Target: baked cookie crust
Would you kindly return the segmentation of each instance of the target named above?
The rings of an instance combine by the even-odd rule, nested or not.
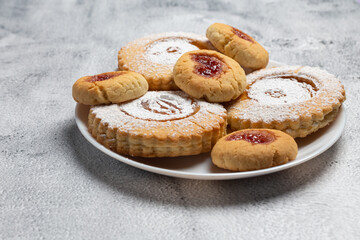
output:
[[[115,104],[104,106],[95,106],[90,109],[88,121],[88,128],[95,139],[106,147],[121,154],[145,157],[170,157],[192,155],[209,152],[217,141],[219,139],[226,134],[226,111],[224,107],[218,104],[213,104],[191,98],[186,93],[179,91],[150,91],[141,98],[122,104]]]
[[[109,72],[96,75],[83,77],[77,80],[74,84],[72,90],[72,94],[75,101],[87,105],[96,105],[114,103],[119,103],[131,100],[139,97],[143,95],[147,92],[148,88],[148,84],[146,80],[143,76],[139,74],[134,72],[124,71],[119,71],[115,72]]]
[[[188,52],[181,56],[174,67],[174,81],[179,88],[193,97],[199,99],[203,98],[210,102],[226,102],[237,98],[244,90],[246,86],[246,77],[244,71],[236,61],[218,52],[210,50],[198,50],[194,51]]]
[[[174,32],[167,33],[163,33],[147,36],[129,43],[118,52],[118,66],[119,70],[128,70],[140,73],[145,77],[149,84],[149,90],[177,90],[179,89],[173,81],[172,73],[174,65],[180,56],[186,52],[194,50],[205,49],[213,49],[213,47],[205,36],[192,33]]]
[[[248,85],[246,89],[239,99],[232,103],[228,108],[228,118],[229,124],[232,130],[237,130],[251,128],[268,128],[281,130],[295,138],[298,137],[305,137],[310,134],[327,125],[335,119],[340,108],[343,102],[346,98],[344,88],[340,81],[333,75],[323,70],[311,67],[295,66],[285,66],[270,69],[260,70],[247,76]]]
[[[266,67],[268,63],[269,59],[269,55],[267,51],[253,38],[240,30],[226,24],[219,23],[215,23],[208,27],[206,32],[206,36],[217,50],[226,55],[234,59],[244,68],[248,68],[253,70],[257,70]]]
[[[213,163],[218,167],[233,171],[247,171],[268,168],[284,164],[296,158],[298,151],[297,145],[293,138],[287,134],[279,130],[263,129],[247,129],[234,132],[220,139],[213,148],[211,155]]]

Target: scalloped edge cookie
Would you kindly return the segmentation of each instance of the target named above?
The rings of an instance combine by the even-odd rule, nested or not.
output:
[[[304,137],[326,126],[336,118],[339,109],[346,98],[344,87],[338,79],[333,75],[324,70],[306,66],[284,66],[275,68],[260,70],[247,76],[248,86],[240,98],[228,106],[228,118],[229,124],[232,130],[236,130],[252,128],[265,128],[281,130],[295,138],[298,137]],[[274,77],[275,76],[287,76],[304,77],[317,89],[313,96],[309,99],[292,103],[277,104],[265,103],[249,97],[248,94],[252,86],[256,81]],[[272,86],[276,88],[279,86]]]
[[[214,49],[210,42],[204,36],[192,33],[176,32],[169,32],[167,33],[162,33],[150,35],[133,41],[122,47],[118,54],[118,66],[119,70],[128,70],[137,72],[143,75],[149,84],[149,90],[177,90],[179,89],[173,81],[173,68],[177,58],[174,63],[169,63],[166,57],[163,59],[159,57],[158,61],[154,62],[154,57],[156,60],[156,54],[148,57],[147,53],[148,49],[155,43],[160,43],[166,41],[166,39],[182,39],[189,43],[187,47],[185,43],[183,47],[186,48],[192,47],[189,51],[197,49]],[[170,46],[169,52],[180,50]]]
[[[219,139],[226,134],[226,111],[223,106],[189,98],[187,94],[181,91],[150,91],[142,97],[131,102],[120,104],[115,104],[104,106],[95,106],[90,109],[88,120],[88,128],[93,137],[100,143],[106,147],[121,154],[145,157],[174,157],[179,156],[194,155],[210,151],[217,141]],[[170,115],[170,119],[164,118],[164,112],[178,112],[185,105],[176,106],[172,99],[179,97],[185,99],[189,99],[191,106],[194,106],[194,112],[181,117]],[[142,106],[147,106],[148,100],[151,100],[158,108],[152,107],[146,114]],[[163,101],[159,102],[156,96],[162,95]]]

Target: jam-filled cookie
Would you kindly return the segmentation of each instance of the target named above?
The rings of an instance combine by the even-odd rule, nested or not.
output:
[[[230,126],[232,130],[237,130],[251,128],[266,128],[277,129],[285,132],[294,137],[304,137],[320,128],[324,127],[334,120],[342,103],[345,99],[345,90],[341,83],[335,76],[317,68],[296,66],[283,66],[276,68],[261,70],[247,76],[248,85],[246,89],[239,99],[228,108],[228,117]]]
[[[150,157],[172,157],[199,154],[203,152],[209,152],[219,138],[225,135],[226,129],[226,111],[224,107],[218,104],[209,103],[191,98],[185,93],[181,91],[150,91],[140,98],[126,103],[92,107],[89,114],[88,125],[89,130],[99,143],[119,153],[133,156]]]
[[[186,52],[194,50],[205,49],[213,49],[213,48],[209,41],[203,36],[191,33],[183,33],[164,33],[152,35],[139,39],[129,43],[120,50],[118,54],[118,66],[120,70],[128,70],[137,72],[143,75],[147,80],[149,84],[149,90],[176,90],[179,88],[173,83],[172,73],[174,65],[180,56]]]
[[[244,71],[236,61],[218,52],[210,50],[197,50],[195,51],[188,52],[181,56],[174,67],[174,81],[178,87],[191,96],[198,99],[203,98],[210,102],[226,102],[237,98],[244,90],[246,86],[246,77]]]
[[[292,137],[285,133],[277,130],[263,129],[247,129],[234,132],[220,139],[213,148],[211,155],[213,163],[218,167],[233,171],[246,171],[262,169],[284,164],[296,158],[298,150],[297,144]]]
[[[254,70],[264,68],[267,66],[269,59],[269,55],[267,51],[253,38],[240,30],[228,25],[220,23],[215,23],[208,27],[206,34],[207,37],[216,49],[228,56],[236,60],[242,67],[247,68]]]
[[[72,89],[72,93],[74,100],[80,103],[88,105],[94,105],[114,103],[119,103],[131,100],[139,97],[143,95],[147,92],[148,88],[148,84],[146,80],[143,76],[139,74],[134,72],[124,71],[118,71],[116,72],[109,72],[96,75],[83,77],[77,80],[74,84]]]

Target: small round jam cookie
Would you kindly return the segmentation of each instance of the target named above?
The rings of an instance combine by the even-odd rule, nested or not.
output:
[[[199,50],[186,53],[180,57],[174,67],[174,81],[178,87],[191,96],[198,99],[203,98],[210,102],[226,102],[237,98],[244,90],[246,86],[246,77],[244,71],[236,61],[218,52],[210,50]]]
[[[124,71],[118,71],[116,72],[108,72],[92,76],[86,76],[79,79],[74,84],[72,89],[72,93],[74,100],[80,103],[87,105],[94,105],[114,103],[119,103],[131,100],[139,97],[143,95],[147,92],[148,88],[148,84],[146,80],[143,76],[139,74],[134,72]]]
[[[186,52],[194,50],[205,49],[213,49],[213,47],[207,39],[203,36],[191,33],[177,33],[171,32],[152,35],[139,39],[129,43],[120,50],[118,54],[118,66],[120,70],[128,70],[140,73],[145,77],[149,84],[149,90],[177,90],[178,88],[173,81],[172,74],[174,65],[180,56]]]
[[[267,51],[254,39],[250,36],[240,30],[225,24],[219,23],[215,23],[208,27],[206,34],[207,37],[216,49],[217,49],[224,54],[234,59],[244,68],[255,70],[263,68],[267,66],[269,59],[269,55]]]
[[[284,66],[275,68],[261,70],[251,74],[247,75],[248,86],[242,95],[228,107],[228,116],[229,124],[232,130],[236,130],[252,128],[264,128],[277,129],[285,132],[293,137],[304,137],[327,125],[335,119],[343,101],[345,101],[345,91],[341,82],[328,72],[317,68],[297,66]]]
[[[277,130],[265,129],[247,129],[245,130],[237,131],[227,135],[219,140],[215,145],[211,153],[212,160],[215,165],[221,168],[233,171],[246,171],[262,169],[284,164],[296,158],[298,150],[297,144],[292,137],[287,134]]]
[[[89,132],[103,145],[119,153],[133,156],[150,157],[173,157],[178,156],[193,155],[211,151],[218,139],[225,135],[226,131],[226,111],[224,107],[219,104],[214,104],[194,99],[190,97],[185,93],[181,91],[149,91],[143,96],[137,99],[124,103],[99,106],[95,106],[90,109],[88,123]]]

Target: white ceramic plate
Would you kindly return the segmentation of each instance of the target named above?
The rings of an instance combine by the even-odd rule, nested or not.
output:
[[[293,167],[314,158],[328,149],[339,139],[344,128],[346,119],[344,106],[342,106],[335,121],[326,127],[305,138],[296,140],[299,148],[298,154],[296,159],[286,164],[270,168],[259,170],[243,172],[232,172],[218,168],[211,162],[210,154],[208,153],[195,156],[168,158],[146,158],[123,156],[112,151],[106,148],[95,140],[87,130],[87,119],[89,110],[89,106],[80,104],[76,104],[75,113],[75,117],[78,128],[85,138],[94,146],[106,154],[120,161],[135,167],[148,171],[169,176],[193,179],[214,180],[239,179],[263,175],[279,171]],[[282,65],[280,62],[271,61],[268,67]]]

